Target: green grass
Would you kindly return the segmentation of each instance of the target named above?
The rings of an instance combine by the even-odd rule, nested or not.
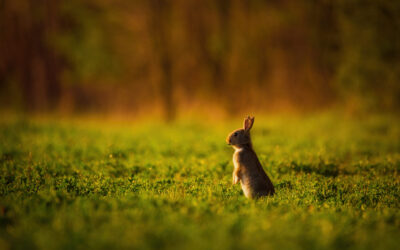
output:
[[[397,249],[400,243],[400,120],[390,117],[346,119],[333,115],[320,115],[315,117],[295,118],[257,118],[252,134],[254,146],[262,164],[275,185],[277,193],[274,197],[252,201],[244,197],[239,185],[232,186],[231,182],[233,150],[224,143],[227,133],[243,124],[240,119],[225,123],[200,123],[180,121],[167,126],[160,123],[129,124],[125,123],[15,119],[2,119],[0,125],[0,249],[73,249],[101,248],[184,249]]]

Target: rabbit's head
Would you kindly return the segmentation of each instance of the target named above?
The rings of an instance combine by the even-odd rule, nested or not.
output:
[[[238,129],[229,134],[229,135],[226,140],[226,142],[230,145],[234,146],[238,146],[251,143],[250,133],[250,129],[252,128],[254,121],[254,117],[252,117],[252,119],[249,115],[248,117],[244,119],[244,125],[243,129]]]

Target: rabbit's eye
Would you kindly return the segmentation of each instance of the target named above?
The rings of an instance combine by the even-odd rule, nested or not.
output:
[[[237,132],[236,133],[235,131],[234,136],[237,136]]]

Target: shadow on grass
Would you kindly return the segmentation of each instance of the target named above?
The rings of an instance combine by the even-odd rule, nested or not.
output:
[[[293,162],[292,160],[288,166],[286,165],[282,166],[278,168],[279,173],[283,174],[294,171],[294,172],[299,173],[313,173],[327,177],[336,177],[340,174],[344,174],[345,175],[349,174],[348,172],[343,170],[339,169],[338,165],[333,163],[326,163],[322,161],[321,161],[317,164],[303,163]]]
[[[276,189],[286,189],[291,190],[293,189],[293,185],[291,181],[282,181],[284,182],[277,183],[275,186]]]

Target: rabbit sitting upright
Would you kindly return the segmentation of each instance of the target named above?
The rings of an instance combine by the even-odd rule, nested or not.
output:
[[[254,118],[247,117],[244,121],[244,128],[235,130],[228,136],[226,140],[229,145],[232,145],[235,150],[233,157],[234,168],[233,175],[233,184],[237,184],[240,181],[243,192],[247,198],[257,198],[262,196],[273,195],[275,191],[271,181],[263,169],[259,160],[254,150],[253,149],[250,134],[250,130],[252,127],[254,122]]]

